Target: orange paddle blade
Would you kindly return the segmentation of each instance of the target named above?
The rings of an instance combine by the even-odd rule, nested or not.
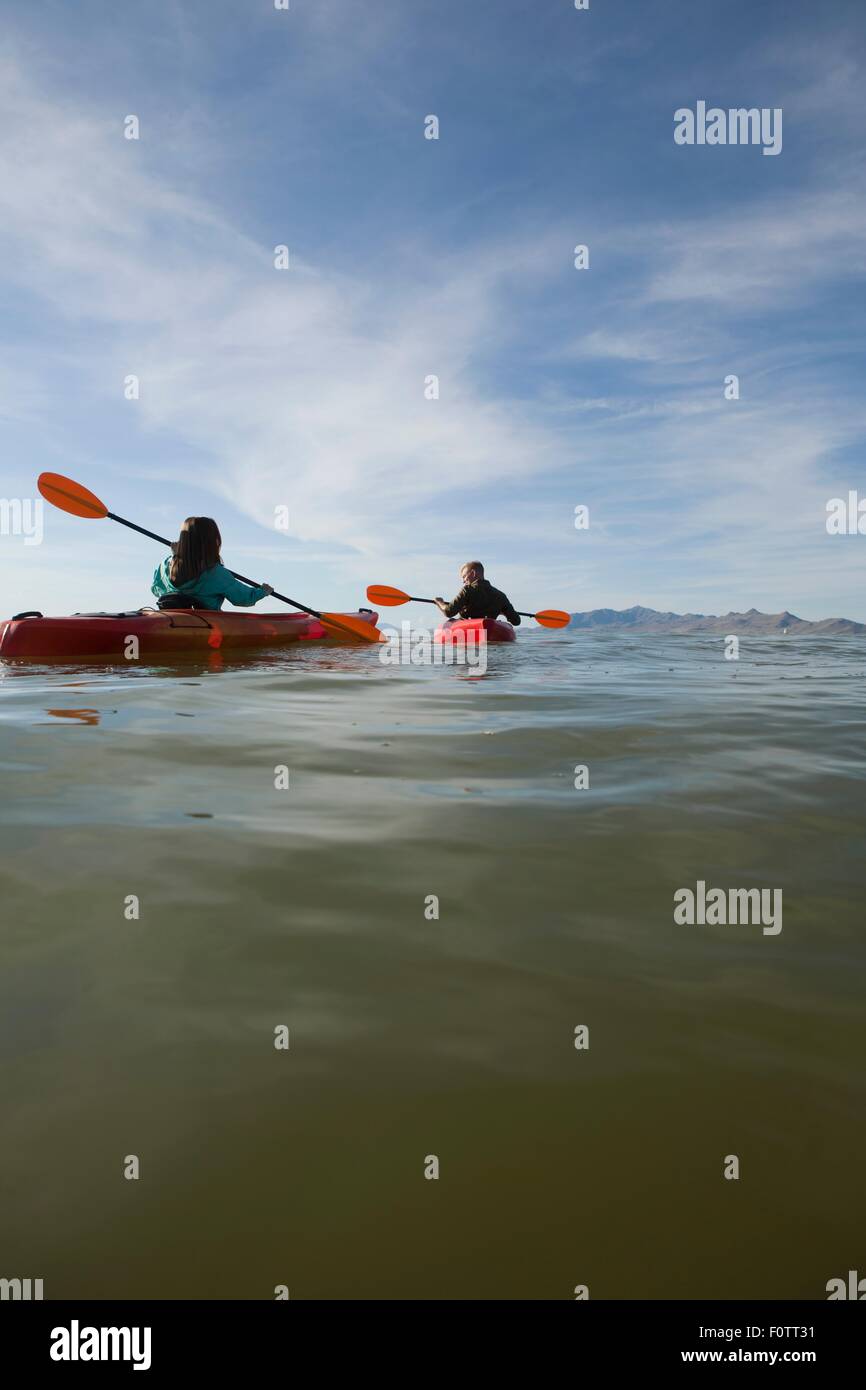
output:
[[[347,638],[369,643],[378,643],[380,639],[380,632],[374,623],[349,615],[343,614],[322,613],[321,618],[322,623],[329,630],[329,635],[343,639]]]
[[[371,585],[366,589],[367,598],[377,606],[399,606],[409,601],[411,596],[400,590],[386,585]]]
[[[76,482],[62,475],[44,471],[37,479],[37,486],[42,496],[56,507],[73,515],[88,518],[103,518],[108,515],[108,509],[93,493]]]
[[[554,628],[561,628],[567,626],[570,622],[570,614],[564,611],[558,610],[544,610],[534,614],[535,620],[545,627]]]

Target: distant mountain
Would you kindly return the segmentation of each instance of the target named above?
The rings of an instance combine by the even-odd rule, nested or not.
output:
[[[670,612],[663,613],[649,608],[636,606],[625,610],[600,609],[571,614],[571,629],[656,634],[687,634],[822,635],[849,635],[860,636],[866,634],[866,624],[844,619],[804,620],[787,611],[776,614],[764,614],[753,608],[745,613],[732,613],[722,616],[687,613],[683,615]]]

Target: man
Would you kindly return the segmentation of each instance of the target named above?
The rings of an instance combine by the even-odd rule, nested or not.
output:
[[[459,617],[465,619],[489,618],[496,619],[501,613],[515,626],[520,625],[520,615],[515,611],[506,595],[491,585],[484,575],[484,567],[480,562],[474,561],[464,565],[459,573],[463,586],[452,602],[448,603],[439,596],[434,601],[446,618]]]

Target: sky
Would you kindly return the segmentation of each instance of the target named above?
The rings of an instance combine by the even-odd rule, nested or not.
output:
[[[479,558],[518,608],[648,607],[715,614],[748,609],[866,620],[866,535],[828,535],[826,504],[855,490],[864,501],[866,200],[863,79],[866,9],[860,0],[591,0],[587,11],[562,0],[291,0],[287,11],[270,0],[0,0],[0,503],[0,614],[131,609],[147,603],[161,547],[108,521],[75,520],[45,506],[42,537],[22,535],[11,504],[34,499],[40,471],[63,472],[88,486],[116,513],[168,537],[190,513],[217,517],[227,564],[317,608],[355,609],[372,581],[452,597],[462,562]],[[768,157],[759,145],[677,145],[674,112],[698,105],[782,109],[782,151]],[[431,610],[418,606],[398,614],[430,624]],[[575,268],[575,246],[589,247],[589,268]],[[588,528],[575,528],[575,507],[588,507]],[[738,377],[740,399],[725,399],[729,376]],[[274,264],[277,246],[288,247],[288,270]]]

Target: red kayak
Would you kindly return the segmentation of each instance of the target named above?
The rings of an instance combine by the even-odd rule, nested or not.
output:
[[[460,642],[468,645],[483,642],[512,642],[516,640],[516,633],[512,624],[496,619],[485,618],[481,619],[455,619],[447,621],[434,633],[435,640],[449,643]]]
[[[229,650],[233,651],[279,647],[298,641],[341,639],[341,634],[322,625],[317,619],[300,612],[261,613],[192,609],[188,610],[140,610],[118,614],[81,614],[65,617],[45,617],[37,613],[21,614],[0,623],[0,660],[39,662],[90,659],[113,662]],[[376,626],[378,614],[370,609],[349,615]],[[129,638],[137,638],[137,657],[130,658]]]

